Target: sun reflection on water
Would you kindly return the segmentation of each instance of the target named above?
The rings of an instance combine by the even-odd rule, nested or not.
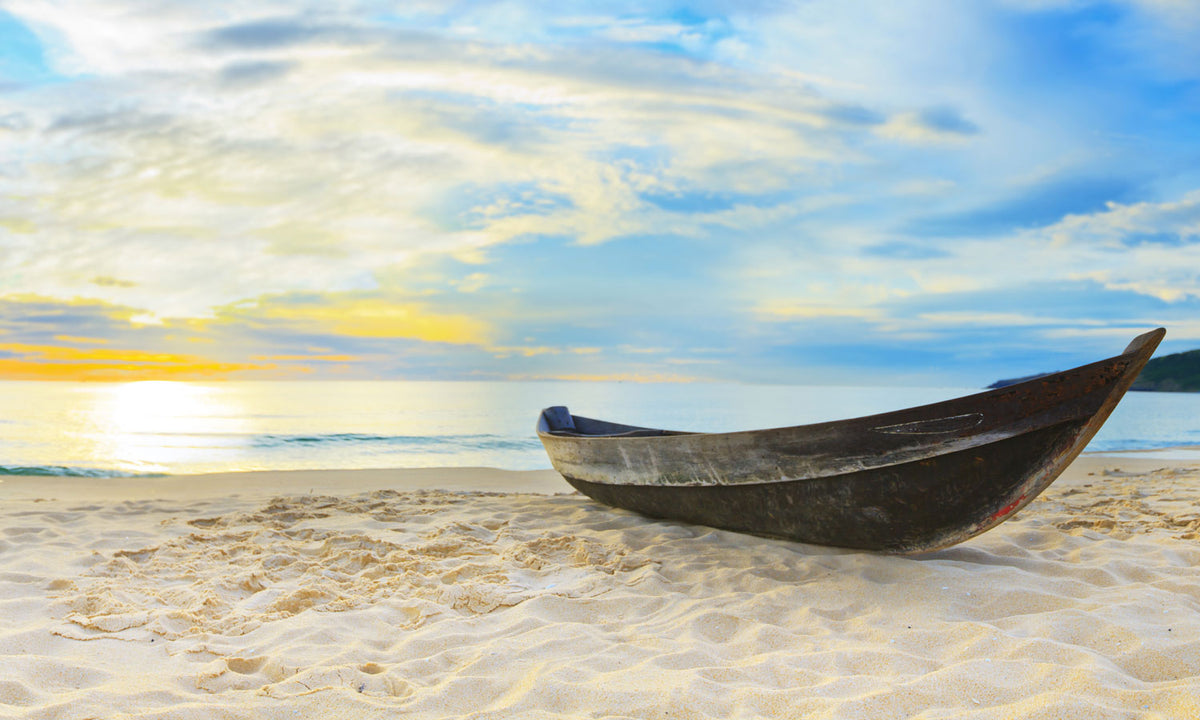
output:
[[[164,471],[175,465],[203,460],[214,452],[236,451],[246,425],[245,414],[235,397],[218,385],[172,381],[141,381],[106,386],[97,394],[89,410],[97,454],[117,462],[123,469],[145,472]]]

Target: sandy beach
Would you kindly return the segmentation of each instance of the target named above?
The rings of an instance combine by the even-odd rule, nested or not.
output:
[[[0,718],[293,718],[297,717],[516,718],[1196,718],[1200,708],[1200,462],[1085,455],[1040,498],[1000,527],[957,547],[917,557],[890,557],[797,544],[648,519],[602,507],[575,493],[555,473],[465,469],[264,473],[116,479],[4,477],[0,490]]]

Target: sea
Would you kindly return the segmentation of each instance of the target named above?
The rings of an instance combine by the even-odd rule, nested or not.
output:
[[[685,383],[527,382],[150,382],[120,383],[0,382],[0,474],[66,475],[104,477],[266,470],[479,466],[519,470],[551,467],[533,429],[540,409],[565,404],[576,414],[639,425],[696,431],[731,431],[822,422],[893,410],[978,392],[978,388],[799,386]],[[1109,452],[1200,446],[1200,394],[1129,393],[1087,449]],[[1170,457],[1200,460],[1200,450],[1171,450]]]

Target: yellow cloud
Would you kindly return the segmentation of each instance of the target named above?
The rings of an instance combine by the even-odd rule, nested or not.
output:
[[[13,217],[0,217],[0,228],[3,228],[13,233],[27,234],[35,232],[37,228],[35,224],[27,218]]]
[[[222,362],[198,356],[92,347],[86,348],[10,343],[0,345],[0,351],[16,357],[0,358],[0,378],[11,380],[59,380],[104,381],[213,379],[218,379],[239,371],[269,369],[273,366]]]
[[[269,242],[267,252],[279,255],[313,255],[334,258],[344,257],[347,253],[341,243],[338,235],[326,228],[303,223],[297,221],[277,224],[260,230],[255,233]]]
[[[260,355],[252,356],[252,360],[264,362],[308,362],[312,361],[327,362],[338,362],[343,363],[360,361],[362,358],[358,356],[342,354],[325,354],[323,355]]]
[[[547,346],[497,346],[487,348],[495,357],[503,359],[515,355],[519,355],[523,357],[534,357],[540,355],[557,355],[563,351],[559,348]]]
[[[875,308],[865,307],[837,307],[822,305],[785,302],[771,302],[757,306],[755,311],[766,319],[783,320],[829,318],[846,318],[870,320],[876,320],[882,317],[881,311]]]
[[[355,337],[374,338],[404,338],[431,342],[484,345],[492,334],[489,325],[482,320],[465,315],[441,313],[432,308],[429,303],[372,296],[308,296],[298,300],[285,297],[261,299],[255,306],[235,306],[226,310],[227,314],[242,315],[262,319],[286,321],[322,332]]]
[[[19,304],[43,304],[57,306],[64,308],[92,308],[98,313],[113,321],[124,321],[135,315],[137,311],[130,308],[109,304],[97,299],[79,296],[68,298],[62,298],[36,293],[15,292],[11,293],[0,293],[0,302]]]
[[[56,335],[53,340],[66,344],[72,344],[76,345],[83,344],[102,345],[109,344],[110,340],[103,338],[84,337],[61,335]]]

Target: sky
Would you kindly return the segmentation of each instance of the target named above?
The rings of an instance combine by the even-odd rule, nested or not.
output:
[[[0,0],[0,378],[20,380],[535,379],[968,386],[1080,364],[1118,353],[1139,331],[1167,327],[1162,354],[1200,347],[1200,23],[1200,5],[1186,0],[993,0],[616,2],[280,1]]]

